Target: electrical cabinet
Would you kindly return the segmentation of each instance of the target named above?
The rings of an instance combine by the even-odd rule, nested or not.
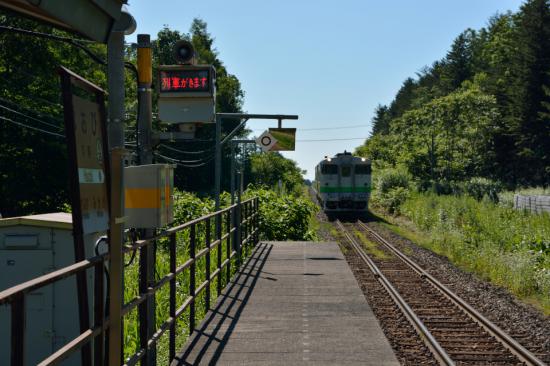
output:
[[[0,219],[0,291],[74,263],[74,251],[72,231],[72,218],[70,213],[55,213]],[[25,333],[26,365],[35,365],[70,341],[80,333],[76,284],[76,277],[71,277],[40,288],[26,295],[26,326]],[[0,365],[10,365],[10,339],[11,309],[10,305],[0,305]],[[86,257],[93,256],[93,246],[100,234],[85,236]],[[87,279],[90,310],[93,303],[93,273],[89,270]],[[77,352],[63,362],[63,365],[80,365],[80,354]]]
[[[167,164],[148,164],[150,165],[133,166],[124,168],[125,200],[125,212],[126,220],[125,224],[127,228],[159,228],[173,222],[173,198],[174,176],[174,169],[173,165]]]

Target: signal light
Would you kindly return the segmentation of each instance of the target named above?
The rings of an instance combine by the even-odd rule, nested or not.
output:
[[[176,61],[181,64],[192,64],[194,60],[195,55],[195,51],[193,45],[189,41],[181,40],[176,42],[173,48],[173,55]]]

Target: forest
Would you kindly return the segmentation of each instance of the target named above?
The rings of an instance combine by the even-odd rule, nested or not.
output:
[[[456,37],[445,57],[422,69],[414,76],[406,79],[390,104],[377,106],[372,123],[372,133],[365,143],[356,150],[357,154],[370,157],[376,169],[393,168],[403,169],[425,188],[435,187],[443,190],[457,182],[466,182],[473,179],[485,178],[510,190],[528,186],[548,186],[550,182],[550,2],[546,0],[528,0],[514,13],[496,14],[488,20],[486,27],[477,30],[467,29]]]

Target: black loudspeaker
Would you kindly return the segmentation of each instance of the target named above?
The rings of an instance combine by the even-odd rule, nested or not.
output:
[[[184,64],[192,64],[195,55],[195,51],[191,42],[185,40],[181,40],[176,42],[173,48],[173,54],[175,59],[177,63]]]

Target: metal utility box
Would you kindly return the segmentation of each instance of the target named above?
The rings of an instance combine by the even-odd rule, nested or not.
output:
[[[211,65],[164,65],[159,67],[158,87],[157,89],[159,97],[158,101],[159,117],[163,122],[176,124],[187,123],[215,123],[215,68]]]
[[[125,195],[125,212],[126,220],[125,224],[127,228],[158,228],[173,222],[173,199],[174,177],[174,169],[173,165],[167,164],[151,164],[149,165],[133,166],[124,168]]]
[[[74,264],[74,251],[72,231],[72,218],[70,213],[52,213],[46,214],[0,219],[0,291],[69,265]],[[26,365],[35,365],[79,335],[79,318],[76,285],[76,277],[71,277],[43,287],[26,295],[26,330],[25,334],[26,350]],[[10,365],[10,341],[11,305],[0,305],[0,365]],[[93,246],[100,234],[85,236],[86,257],[94,256]],[[91,310],[93,305],[93,274],[90,270],[87,277],[88,291]],[[80,354],[77,352],[64,361],[63,365],[80,365]]]

